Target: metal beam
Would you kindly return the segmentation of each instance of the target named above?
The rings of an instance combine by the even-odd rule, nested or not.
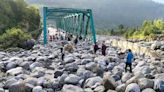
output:
[[[48,44],[47,43],[47,17],[46,19],[47,15],[46,17],[47,9],[47,7],[44,7],[43,10],[43,17],[44,29],[43,34],[44,32],[44,45]]]

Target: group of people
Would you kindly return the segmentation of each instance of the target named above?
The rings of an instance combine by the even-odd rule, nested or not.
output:
[[[127,72],[127,68],[129,67],[130,68],[130,72],[132,72],[132,63],[134,60],[133,61],[134,57],[134,56],[131,50],[129,48],[126,53],[126,57],[124,58],[126,58],[125,65],[125,72]],[[100,48],[101,50],[101,52],[103,56],[106,56],[106,48],[107,50],[108,46],[107,47],[104,40],[101,45],[101,48],[99,47],[97,43],[95,43],[93,48],[94,50],[95,55],[96,53]],[[81,38],[81,37],[76,36],[74,40],[73,41],[74,44],[76,45],[79,41]],[[66,38],[64,38],[68,41],[71,41],[73,37],[72,35],[66,35]],[[63,48],[61,48],[61,59],[64,60],[64,56],[65,56]]]
[[[97,43],[94,44],[94,52],[96,55],[97,50],[101,49],[102,53],[102,55],[106,56],[106,50],[108,46],[105,45],[105,41],[104,40],[100,49]]]
[[[131,50],[132,49],[128,49],[124,54],[126,54],[125,57],[126,55],[125,60],[126,58],[125,65],[125,72],[127,72],[127,69],[129,66],[131,74],[132,72],[132,63],[134,60],[134,56]],[[106,50],[108,46],[105,45],[105,40],[104,42],[103,40],[102,45],[100,49],[98,45],[96,44],[98,43],[95,43],[94,48],[94,52],[96,55],[97,50],[101,49],[101,51],[102,55],[106,56]]]

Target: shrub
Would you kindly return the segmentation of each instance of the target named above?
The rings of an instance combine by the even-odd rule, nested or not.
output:
[[[20,44],[32,38],[31,35],[25,32],[20,29],[16,28],[12,28],[12,29],[7,30],[5,33],[0,36],[0,48],[6,49],[12,47],[18,47],[19,45]]]

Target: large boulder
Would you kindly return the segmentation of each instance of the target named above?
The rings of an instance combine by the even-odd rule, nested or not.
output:
[[[147,88],[143,90],[141,91],[143,92],[157,92],[151,88]]]
[[[106,92],[118,92],[114,90],[110,90],[110,89]]]
[[[65,66],[65,70],[71,72],[76,72],[79,67],[78,66],[76,63],[69,63],[71,64],[66,64]]]
[[[130,73],[125,73],[122,77],[122,79],[121,77],[122,82],[126,82],[128,80],[132,77],[132,74]]]
[[[30,69],[32,70],[37,67],[43,67],[43,64],[39,62],[35,62],[30,65]]]
[[[25,86],[25,92],[32,92],[32,91],[34,87],[33,85],[26,83]]]
[[[82,59],[81,63],[82,65],[86,65],[88,63],[92,62],[94,60],[90,59]]]
[[[0,88],[0,92],[4,92],[6,91],[2,88]]]
[[[155,50],[160,49],[161,45],[161,43],[157,41],[156,41],[151,45],[151,49]]]
[[[82,69],[84,68],[79,68],[77,71],[77,75],[82,78],[85,79],[87,79],[94,76],[93,72],[92,72],[88,70]]]
[[[29,49],[28,50],[32,49],[35,44],[35,40],[34,39],[30,39],[32,40],[25,41],[22,43],[20,43],[18,47],[25,49]]]
[[[103,80],[102,78],[97,76],[98,77],[92,77],[87,79],[85,82],[84,86],[86,87],[95,88],[100,85],[101,85],[101,84]]]
[[[126,86],[125,84],[122,84],[118,86],[117,85],[116,90],[118,92],[125,92]]]
[[[41,86],[37,86],[33,88],[32,92],[43,92],[43,88]]]
[[[160,92],[164,92],[164,80],[160,79],[155,79],[154,82],[154,88],[155,90]]]
[[[7,71],[7,74],[11,75],[15,76],[13,75],[18,75],[23,73],[23,68],[21,67],[16,67],[18,68],[14,68]]]
[[[94,89],[94,92],[104,92],[105,90],[104,86],[101,85],[97,87]]]
[[[25,83],[32,84],[30,85],[36,86],[38,81],[38,79],[36,78],[30,77],[26,79],[25,78]]]
[[[25,85],[23,81],[19,81],[15,83],[13,83],[13,84],[9,86],[9,92],[24,92],[25,90]]]
[[[116,86],[117,86],[115,80],[111,77],[109,72],[105,72],[107,73],[104,73],[103,80],[103,84],[105,88],[105,90],[109,90],[110,89],[115,90]]]
[[[54,74],[54,78],[56,78],[62,75],[64,71],[62,70],[55,70]]]
[[[6,70],[10,70],[11,69],[16,68],[17,64],[16,62],[9,62],[6,66]]]
[[[58,81],[60,80],[54,79],[52,82],[52,88],[56,91],[57,90],[61,90],[62,86],[60,85],[64,85]]]
[[[4,88],[8,89],[12,84],[17,82],[18,80],[15,78],[10,78],[12,79],[8,79],[5,84]]]
[[[24,69],[29,70],[30,64],[28,61],[26,61],[19,64],[21,65],[18,65]]]
[[[71,85],[64,85],[62,89],[62,92],[83,92],[85,91],[81,88],[77,86]]]
[[[72,57],[66,57],[65,56],[64,61],[65,64],[74,62],[76,60]]]
[[[126,81],[126,85],[128,85],[132,83],[137,83],[138,77],[134,76],[132,77],[128,80]]]
[[[65,83],[68,84],[74,84],[75,85],[79,83],[77,82],[79,82],[81,78],[73,74],[71,74],[65,79]]]
[[[90,88],[86,88],[85,87],[84,92],[95,92]]]
[[[68,44],[64,46],[64,50],[70,52],[70,54],[73,50],[73,45],[69,44]]]
[[[95,73],[98,71],[99,67],[95,62],[91,62],[87,64],[86,64],[85,68],[88,70],[89,70]]]
[[[140,92],[141,91],[139,85],[135,84],[137,83],[131,83],[133,84],[129,84],[126,88],[125,92]]]
[[[153,88],[154,85],[154,81],[150,79],[144,78],[140,78],[138,81],[138,85],[139,85],[141,89],[149,88]]]
[[[35,67],[32,71],[31,76],[34,77],[38,78],[44,76],[45,75],[45,71],[47,71],[42,67]]]

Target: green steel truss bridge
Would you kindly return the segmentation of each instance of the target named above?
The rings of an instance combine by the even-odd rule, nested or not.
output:
[[[43,27],[44,32],[43,30],[44,36],[44,44],[47,44],[47,20],[53,20],[57,23],[56,24],[57,29],[61,29],[65,31],[67,33],[74,34],[72,35],[80,36],[84,38],[86,38],[88,30],[90,30],[90,32],[92,35],[92,40],[94,44],[96,41],[96,32],[95,32],[93,16],[92,11],[91,9],[80,9],[64,8],[57,8],[43,7],[43,25],[44,29]]]

